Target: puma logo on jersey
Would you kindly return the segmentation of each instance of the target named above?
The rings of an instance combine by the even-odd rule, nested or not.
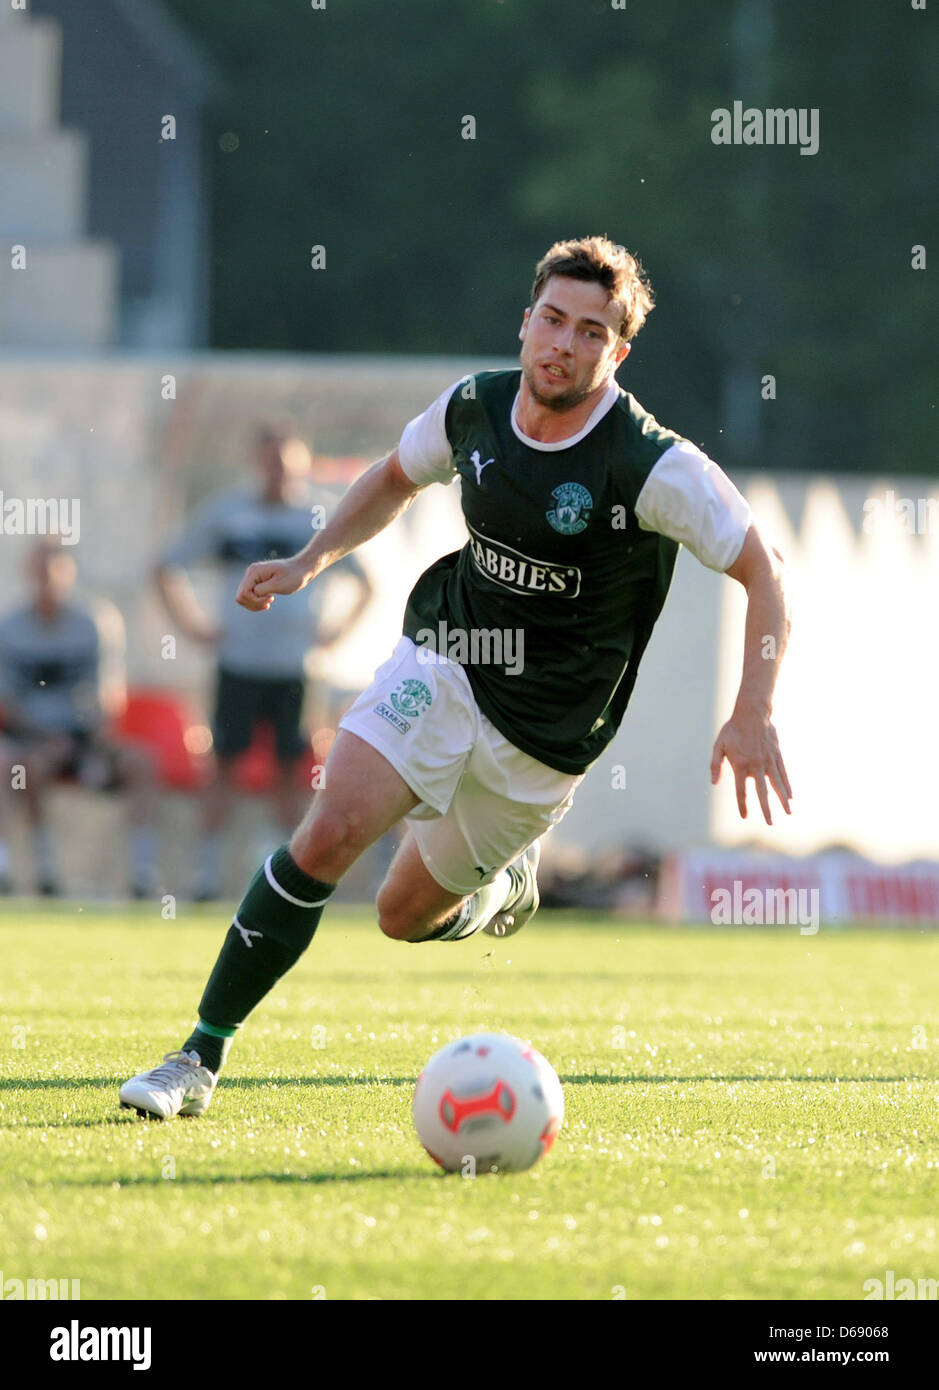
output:
[[[470,461],[473,465],[476,473],[477,486],[481,484],[481,478],[483,469],[496,460],[492,457],[482,462],[481,458],[480,451],[476,448],[470,456]]]

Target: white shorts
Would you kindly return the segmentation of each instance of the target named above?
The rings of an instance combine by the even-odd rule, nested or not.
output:
[[[428,873],[448,891],[464,895],[493,880],[502,868],[563,818],[583,777],[554,770],[518,749],[493,726],[478,707],[463,666],[401,637],[390,659],[377,669],[373,682],[341,718],[339,726],[357,735],[384,756],[421,800],[407,818]]]

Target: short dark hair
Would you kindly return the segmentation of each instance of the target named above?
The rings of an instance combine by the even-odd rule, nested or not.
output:
[[[620,338],[627,342],[636,336],[654,306],[654,297],[651,285],[639,261],[621,245],[615,244],[603,235],[556,242],[537,264],[531,295],[531,306],[536,303],[548,279],[554,275],[599,283],[622,308],[623,314],[619,332]]]

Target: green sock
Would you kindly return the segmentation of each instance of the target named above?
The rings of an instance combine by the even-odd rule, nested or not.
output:
[[[218,1073],[225,1061],[237,1028],[219,1029],[201,1019],[181,1049],[186,1052],[194,1051],[199,1055],[201,1063],[214,1073]]]
[[[317,881],[299,868],[284,844],[265,863],[255,875],[235,915],[199,1005],[199,1023],[183,1047],[184,1051],[195,1050],[209,1070],[217,1071],[224,1060],[232,1037],[251,1011],[305,951],[317,929],[323,908],[336,887]]]

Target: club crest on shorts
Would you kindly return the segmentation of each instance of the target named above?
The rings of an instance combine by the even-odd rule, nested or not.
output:
[[[433,696],[428,686],[420,680],[409,678],[401,682],[390,695],[391,704],[398,713],[409,718],[415,718],[431,706]]]
[[[593,500],[589,492],[582,484],[575,482],[569,482],[558,485],[551,494],[556,503],[556,507],[546,512],[546,517],[551,526],[560,534],[569,535],[578,534],[586,528],[593,505]]]

